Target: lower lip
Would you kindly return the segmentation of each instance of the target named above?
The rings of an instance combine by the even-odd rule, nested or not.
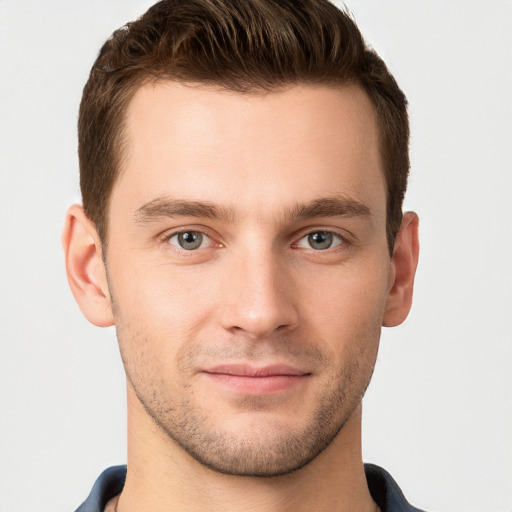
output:
[[[206,373],[209,379],[216,383],[230,388],[240,393],[256,395],[269,395],[285,391],[293,388],[301,383],[306,379],[308,375],[283,375],[261,376],[246,376],[218,373]]]

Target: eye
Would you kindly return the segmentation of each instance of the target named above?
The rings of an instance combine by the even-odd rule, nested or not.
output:
[[[209,237],[201,232],[197,231],[184,231],[175,234],[169,237],[167,241],[170,244],[176,246],[180,248],[188,251],[192,251],[198,249],[203,248],[212,242]]]
[[[336,247],[342,244],[343,240],[341,236],[335,233],[327,231],[314,231],[305,236],[299,240],[297,247],[298,247],[320,251]]]

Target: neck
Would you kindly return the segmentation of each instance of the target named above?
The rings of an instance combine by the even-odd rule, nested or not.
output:
[[[221,510],[225,512],[246,512],[260,510],[271,512],[353,511],[351,510],[372,511],[378,510],[369,493],[364,472],[361,453],[361,405],[357,408],[330,445],[312,461],[302,468],[286,475],[274,477],[244,477],[221,474],[202,465],[185,452],[164,434],[138,405],[138,400],[130,390],[128,396],[128,468],[125,486],[117,504],[118,512],[143,512],[172,510],[182,512],[197,512],[207,510]]]

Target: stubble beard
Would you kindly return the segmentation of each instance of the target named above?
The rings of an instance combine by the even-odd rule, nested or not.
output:
[[[182,400],[178,406],[162,403],[155,399],[145,398],[152,393],[140,392],[131,379],[129,380],[141,404],[157,426],[178,446],[202,465],[218,472],[235,476],[273,477],[290,473],[303,467],[320,454],[332,441],[343,427],[347,419],[343,417],[339,422],[332,422],[332,410],[339,410],[347,400],[342,390],[330,397],[323,397],[322,404],[311,416],[305,427],[299,431],[283,431],[278,423],[267,422],[264,426],[265,432],[261,437],[254,431],[246,432],[242,430],[235,432],[224,431],[215,428],[206,416],[186,399]],[[264,409],[264,405],[258,403],[258,399],[246,399],[247,406],[253,409],[255,414],[265,414],[257,409]],[[261,423],[266,421],[263,416]]]
[[[300,428],[285,428],[277,421],[266,421],[265,410],[267,404],[264,397],[244,397],[244,409],[263,415],[258,419],[262,431],[246,430],[229,431],[214,423],[205,411],[193,402],[194,392],[191,385],[185,381],[181,385],[181,397],[172,398],[155,371],[159,367],[156,359],[148,358],[144,347],[152,345],[142,336],[135,336],[129,340],[126,335],[131,329],[123,329],[117,324],[118,338],[127,377],[137,397],[147,413],[158,427],[171,441],[204,466],[218,472],[235,476],[273,477],[288,474],[301,468],[313,460],[331,444],[359,404],[370,381],[375,360],[371,354],[372,363],[367,364],[368,355],[363,347],[372,347],[369,339],[358,340],[360,349],[357,357],[337,371],[331,370],[331,377],[316,397],[317,404],[310,412]],[[331,364],[328,358],[318,350],[302,346],[297,351],[297,345],[289,340],[273,340],[272,350],[278,345],[280,354],[290,352],[302,352],[306,360],[316,359],[319,367]],[[200,343],[194,343],[181,355],[177,373],[183,372],[194,358]],[[246,346],[242,352],[239,348],[231,349],[239,355],[257,357],[253,343]],[[139,348],[136,358],[130,357],[124,347]],[[210,347],[211,351],[225,355],[227,347]]]

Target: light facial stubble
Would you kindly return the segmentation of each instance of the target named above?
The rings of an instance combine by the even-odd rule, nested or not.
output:
[[[357,353],[340,368],[336,369],[332,362],[335,358],[319,349],[285,336],[281,336],[265,341],[232,340],[228,343],[185,342],[181,347],[176,369],[165,371],[178,385],[175,391],[170,390],[157,357],[151,355],[151,341],[122,321],[119,312],[115,307],[118,340],[128,380],[146,412],[170,440],[203,465],[218,472],[239,476],[256,476],[263,477],[283,475],[299,469],[314,459],[332,442],[360,402],[370,381],[374,366],[380,328],[360,339],[351,341],[351,345]],[[315,368],[315,372],[321,377],[322,387],[314,392],[315,403],[308,413],[300,428],[286,427],[272,412],[272,407],[277,407],[269,397],[247,396],[241,397],[237,404],[241,414],[251,414],[255,417],[250,428],[229,429],[215,423],[198,403],[193,370],[202,358],[225,360],[263,360],[277,355],[289,361],[297,361]]]

